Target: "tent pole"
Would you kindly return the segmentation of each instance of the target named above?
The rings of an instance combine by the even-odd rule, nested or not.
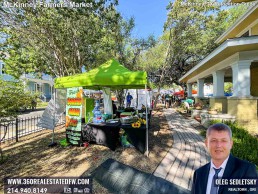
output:
[[[148,123],[148,111],[147,96],[147,84],[145,84],[145,92],[146,96],[145,94],[146,108],[146,150],[145,154],[148,158],[149,153],[148,146],[148,131],[149,133],[148,126],[149,128]]]

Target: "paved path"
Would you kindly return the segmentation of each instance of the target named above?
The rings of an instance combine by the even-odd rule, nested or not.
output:
[[[198,131],[192,126],[198,125],[198,122],[194,120],[190,120],[186,119],[181,115],[174,110],[175,109],[169,108],[164,110],[165,115],[171,130],[172,130],[173,142],[173,146],[169,151],[155,171],[154,175],[165,179],[173,183],[189,190],[191,189],[192,182],[192,178],[194,170],[205,164],[209,161],[209,155],[206,150],[203,137],[200,136]]]

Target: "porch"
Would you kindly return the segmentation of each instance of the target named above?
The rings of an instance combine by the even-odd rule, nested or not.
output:
[[[187,83],[188,98],[192,97],[191,93],[193,84],[197,84],[197,95],[195,98],[195,102],[200,102],[210,108],[217,110],[219,114],[225,114],[234,116],[239,124],[245,127],[251,134],[258,134],[258,49],[258,36],[252,36],[248,37],[241,37],[227,40],[205,58],[196,66],[184,75],[179,81]],[[224,95],[224,86],[225,82],[230,82],[233,86],[233,95],[229,97]],[[213,93],[211,97],[204,97],[204,84],[213,84]]]

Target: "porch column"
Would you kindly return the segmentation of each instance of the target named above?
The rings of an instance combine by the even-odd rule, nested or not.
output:
[[[198,92],[197,93],[198,97],[204,97],[204,79],[199,79],[197,80],[197,84]]]
[[[192,84],[191,83],[187,83],[187,91],[188,97],[192,97]]]
[[[248,60],[244,61],[239,61],[231,66],[232,67],[233,85],[233,96],[236,97],[246,97],[250,96],[250,66],[252,61]]]
[[[219,97],[224,96],[224,78],[225,72],[224,70],[220,70],[218,71],[217,71],[212,74],[213,76],[213,96],[215,97]]]

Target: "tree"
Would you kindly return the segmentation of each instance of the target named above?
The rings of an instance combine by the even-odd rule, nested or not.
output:
[[[32,98],[34,97],[30,92],[26,91],[26,89],[24,85],[21,81],[5,81],[1,79],[0,80],[0,86],[1,84],[0,93],[0,122],[7,119],[8,118],[12,119],[17,117],[18,113],[18,112],[21,108],[30,106]]]
[[[88,70],[98,65],[95,60],[100,53],[108,52],[113,49],[109,41],[110,35],[115,29],[119,16],[115,9],[118,0],[101,0],[97,1],[89,0],[86,2],[91,6],[79,8],[66,7],[60,8],[49,8],[42,6],[36,6],[35,8],[25,7],[17,9],[13,8],[1,8],[1,24],[1,35],[5,37],[6,41],[1,46],[2,59],[6,65],[6,70],[11,70],[7,73],[19,77],[21,73],[34,71],[39,73],[43,72],[56,77],[61,76],[71,75],[76,73],[80,73],[83,66]],[[57,3],[63,1],[49,1]],[[85,2],[78,0],[75,3]]]
[[[134,18],[130,18],[127,20],[125,20],[120,16],[114,30],[110,35],[110,44],[112,44],[114,49],[109,54],[109,56],[117,58],[121,64],[122,64],[127,68],[133,71],[136,70],[141,70],[143,69],[141,65],[139,65],[138,60],[140,56],[141,52],[142,52],[153,46],[156,42],[153,36],[150,35],[147,39],[142,38],[138,39],[132,38],[131,34],[133,29],[135,25],[134,20]],[[125,98],[126,94],[123,89],[118,90],[114,91],[118,99],[119,104],[121,107],[123,103]]]
[[[164,32],[156,46],[148,50],[141,55],[140,63],[143,64],[148,72],[150,79],[158,89],[158,94],[155,99],[158,99],[160,88],[175,83],[184,87],[186,86],[178,81],[182,76],[219,45],[214,44],[214,41],[246,10],[246,6],[240,6],[229,9],[221,9],[218,5],[210,3],[206,1],[200,1],[198,2],[208,6],[200,6],[191,0],[186,1],[178,0],[173,3],[170,3],[167,8],[169,12],[167,20],[164,26]],[[185,4],[188,6],[183,6]]]
[[[159,38],[155,45],[144,52],[140,55],[138,62],[141,66],[141,68],[147,71],[149,80],[150,80],[153,86],[154,87],[158,89],[158,94],[157,92],[156,98],[154,102],[154,107],[156,107],[156,105],[158,98],[160,94],[160,89],[168,84],[166,76],[166,72],[168,69],[165,63],[168,49],[168,43],[169,45],[168,38],[168,33],[164,33],[162,37]]]
[[[221,9],[217,4],[212,3],[212,1],[198,1],[206,6],[201,6],[194,4],[194,1],[190,0],[187,2],[192,2],[192,6],[182,6],[182,0],[177,0],[174,4],[170,4],[168,7],[169,12],[166,24],[165,25],[165,29],[170,31],[171,33],[169,38],[171,42],[167,60],[169,68],[170,81],[179,84],[179,78],[187,72],[201,60],[215,49],[218,45],[214,43],[217,38],[245,11],[247,7],[245,6],[234,7],[228,10]]]
[[[218,34],[213,32],[215,27],[220,25],[217,23],[218,17],[216,13],[219,9],[219,7],[215,5],[211,4],[207,4],[207,1],[200,1],[200,3],[206,3],[207,6],[202,6],[191,4],[194,6],[182,6],[183,1],[177,0],[174,4],[170,4],[168,7],[169,12],[167,20],[164,28],[170,32],[169,42],[171,42],[169,50],[167,57],[167,64],[169,67],[169,75],[170,81],[181,85],[179,82],[179,78],[189,70],[217,46],[218,45],[212,44],[218,35]],[[194,1],[187,1],[190,2]]]
[[[1,84],[0,91],[0,128],[4,128],[4,132],[3,137],[1,134],[0,144],[3,139],[4,139],[7,132],[7,128],[10,123],[15,119],[17,118],[18,114],[18,112],[20,109],[30,105],[34,96],[28,92],[26,90],[23,83],[20,81],[4,81],[0,78],[0,86]],[[2,150],[0,145],[0,163],[4,158]]]
[[[224,87],[224,92],[229,93],[227,94],[231,94],[233,91],[233,84],[230,82],[225,82]]]

